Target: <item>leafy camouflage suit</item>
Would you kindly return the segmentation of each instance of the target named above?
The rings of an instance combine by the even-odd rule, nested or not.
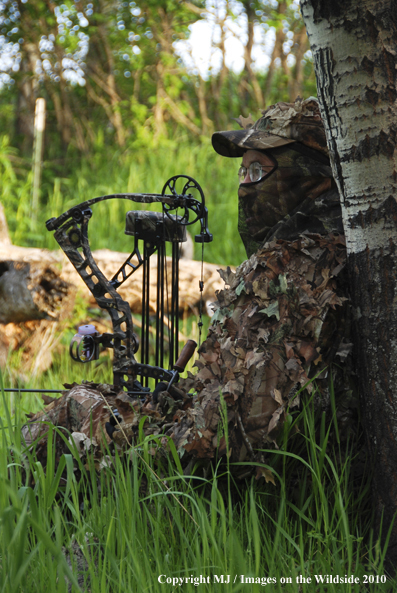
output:
[[[299,404],[298,390],[317,374],[322,403],[326,406],[328,395],[328,369],[332,360],[346,367],[346,359],[350,351],[349,336],[349,315],[345,271],[346,255],[339,197],[331,172],[324,129],[316,99],[311,98],[305,101],[297,100],[295,104],[279,103],[266,109],[256,123],[240,117],[244,130],[215,133],[212,139],[215,150],[225,157],[241,157],[246,150],[265,150],[277,163],[277,168],[262,181],[242,184],[239,189],[239,231],[249,258],[239,266],[235,274],[229,270],[221,273],[227,287],[217,295],[216,310],[207,338],[200,350],[199,371],[194,380],[197,396],[195,428],[188,432],[181,427],[172,434],[178,448],[183,447],[199,456],[211,456],[217,443],[220,392],[227,403],[232,460],[241,461],[255,456],[255,450],[275,441],[288,408]],[[340,407],[342,415],[350,404],[344,373],[334,373],[335,388],[344,399]]]
[[[47,420],[69,429],[83,456],[91,449],[101,458],[101,439],[123,449],[136,440],[140,419],[145,415],[144,433],[159,436],[162,454],[166,451],[168,440],[172,439],[183,460],[207,459],[226,452],[221,420],[222,398],[225,402],[224,413],[227,417],[231,460],[239,461],[256,458],[256,450],[276,441],[287,408],[299,405],[297,391],[315,375],[319,375],[320,390],[326,403],[328,382],[326,378],[329,364],[334,360],[345,363],[350,347],[348,343],[348,312],[344,273],[346,256],[339,198],[331,173],[324,130],[316,100],[311,98],[294,104],[279,103],[266,109],[256,123],[240,117],[244,130],[215,133],[212,140],[215,150],[225,157],[240,157],[249,149],[267,151],[277,163],[275,170],[262,181],[242,185],[239,189],[239,231],[249,257],[234,273],[229,269],[220,272],[227,286],[217,296],[212,323],[196,364],[199,372],[178,384],[188,393],[193,388],[195,394],[175,401],[171,394],[163,391],[157,403],[148,399],[142,406],[102,386],[84,385],[85,396],[81,402],[81,386],[76,386],[51,405],[46,414]],[[36,440],[44,454],[45,440],[42,412],[23,430],[28,444]],[[123,430],[105,431],[105,424],[110,420],[105,401],[99,399],[99,390],[105,393],[110,406],[117,405]],[[88,389],[94,398],[92,410],[85,404]],[[80,405],[84,419],[79,423],[76,410]]]

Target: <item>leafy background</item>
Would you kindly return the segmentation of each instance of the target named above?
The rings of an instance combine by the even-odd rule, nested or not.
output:
[[[77,201],[117,191],[160,192],[166,180],[174,174],[190,174],[202,185],[206,195],[213,232],[217,239],[206,251],[206,260],[218,263],[239,264],[244,258],[243,246],[235,241],[237,212],[236,195],[238,164],[215,154],[210,145],[212,131],[238,127],[233,118],[251,113],[256,117],[264,106],[276,101],[315,94],[315,82],[308,44],[298,5],[290,0],[181,2],[177,0],[138,2],[55,2],[2,0],[0,4],[0,170],[2,181],[1,194],[14,244],[54,247],[53,241],[44,230],[44,221]],[[31,160],[34,141],[34,111],[37,96],[45,98],[47,110],[39,211],[32,212],[31,189]],[[124,212],[111,211],[102,217],[112,222],[98,227],[93,241],[94,247],[112,245],[118,249],[129,250],[122,236]],[[211,31],[210,60],[206,68],[200,67],[197,51],[192,53],[189,42],[192,26],[202,23]],[[238,66],[230,62],[226,49],[231,38],[238,34],[243,53]],[[258,54],[264,55],[268,51],[266,62],[255,59]]]

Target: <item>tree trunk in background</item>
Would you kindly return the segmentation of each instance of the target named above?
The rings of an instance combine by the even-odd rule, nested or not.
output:
[[[86,65],[87,74],[86,78],[87,84],[87,94],[95,103],[102,106],[110,123],[113,127],[115,131],[116,141],[119,146],[124,146],[126,139],[126,133],[121,113],[120,104],[122,100],[118,91],[115,76],[115,59],[109,36],[109,30],[105,22],[97,27],[96,33],[91,36],[89,50],[86,60],[87,66]]]
[[[363,422],[369,449],[374,465],[373,493],[376,514],[375,529],[379,528],[383,514],[383,541],[397,509],[397,236],[397,206],[396,202],[397,164],[396,144],[397,134],[396,70],[397,66],[397,4],[391,0],[333,0],[302,0],[301,7],[314,59],[319,99],[328,139],[334,174],[340,192],[347,245],[352,299],[355,315],[357,369],[363,412]],[[397,521],[393,527],[388,553],[390,566],[397,566]]]
[[[245,62],[244,71],[244,76],[241,81],[242,83],[245,79],[248,84],[252,86],[253,94],[257,108],[260,109],[264,108],[264,104],[262,92],[256,76],[252,68],[252,50],[254,42],[254,25],[255,11],[253,6],[251,0],[242,0],[242,3],[245,9],[247,18],[247,42],[244,49],[244,58]]]
[[[213,123],[209,118],[207,108],[205,86],[205,82],[200,74],[197,78],[197,82],[195,86],[196,92],[202,124],[202,136],[208,136],[213,130]]]
[[[229,71],[226,64],[226,50],[225,46],[226,36],[226,21],[228,14],[228,4],[227,2],[224,13],[218,1],[215,4],[215,12],[214,12],[216,23],[220,30],[220,40],[216,44],[212,38],[212,48],[216,47],[220,49],[222,57],[221,68],[218,74],[211,73],[211,86],[213,103],[215,108],[214,121],[216,129],[223,129],[229,124],[229,117],[224,115],[220,105],[221,101],[223,87],[228,78]]]
[[[162,136],[167,136],[167,130],[165,125],[164,116],[164,95],[163,80],[164,68],[162,62],[159,61],[156,65],[155,72],[156,70],[156,81],[157,87],[156,98],[156,102],[153,109],[155,128],[154,138],[156,139]]]
[[[286,61],[286,57],[283,51],[283,46],[285,35],[283,31],[283,26],[277,28],[276,33],[276,37],[275,42],[267,75],[265,84],[264,95],[267,103],[268,103],[272,85],[273,78],[276,68],[275,60],[279,57],[285,71]],[[281,17],[286,13],[287,5],[285,0],[281,0],[278,4],[277,12]]]
[[[294,52],[296,63],[291,73],[294,76],[289,76],[288,82],[289,86],[289,92],[290,100],[293,101],[299,96],[303,97],[303,65],[302,61],[305,53],[309,48],[307,36],[305,27],[303,25],[300,30],[294,34]]]
[[[11,240],[10,238],[8,226],[3,206],[1,202],[0,203],[0,246],[10,246],[11,244]]]
[[[37,76],[33,75],[36,67],[36,62],[39,57],[39,53],[35,45],[28,42],[25,46],[25,54],[21,64],[21,75],[18,87],[17,111],[16,124],[16,132],[22,139],[22,152],[26,153],[30,151],[33,143],[34,131],[34,123],[35,101],[37,97],[38,85]]]
[[[117,92],[114,71],[115,71],[114,58],[112,50],[108,41],[108,33],[105,27],[98,27],[99,36],[105,52],[107,60],[106,67],[106,86],[105,88],[106,92],[109,96],[112,109],[112,117],[111,122],[115,129],[118,146],[123,146],[125,143],[125,132],[121,115],[120,106],[121,99]]]

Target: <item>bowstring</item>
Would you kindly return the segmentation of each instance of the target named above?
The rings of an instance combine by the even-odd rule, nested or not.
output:
[[[164,240],[165,262],[165,284],[166,284],[165,288],[167,307],[167,324],[168,342],[169,346],[171,342],[170,327],[170,318],[169,320],[170,314],[169,300],[168,285],[168,273],[167,256],[166,241]],[[165,213],[163,208],[163,227],[164,239],[165,237]]]
[[[199,349],[201,345],[202,335],[203,320],[202,316],[203,312],[203,300],[204,278],[204,241],[202,242],[201,259],[201,275],[199,283],[200,296],[199,307],[199,315],[198,328],[199,332],[198,343]]]

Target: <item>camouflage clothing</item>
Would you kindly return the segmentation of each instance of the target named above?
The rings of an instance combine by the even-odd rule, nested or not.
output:
[[[180,418],[176,429],[170,433],[178,448],[194,451],[198,457],[212,456],[217,445],[220,393],[228,405],[229,434],[232,460],[239,461],[252,457],[255,449],[262,448],[275,441],[287,408],[296,406],[300,402],[295,393],[315,375],[319,375],[318,384],[326,404],[328,385],[326,367],[334,360],[345,360],[349,347],[341,331],[348,319],[347,299],[344,295],[344,282],[343,273],[346,261],[344,237],[340,235],[313,235],[309,234],[292,241],[277,240],[267,243],[238,268],[235,274],[229,270],[221,273],[227,285],[218,295],[215,314],[207,338],[200,349],[200,357],[196,364],[199,370],[193,381],[198,393],[194,408],[195,420],[185,431],[189,419]]]
[[[279,103],[264,110],[261,118],[255,124],[250,117],[237,120],[244,129],[215,133],[212,138],[213,147],[219,154],[229,157],[240,157],[248,150],[267,151],[276,163],[276,167],[271,174],[258,182],[241,184],[239,190],[239,210],[238,229],[249,258],[264,242],[281,235],[287,240],[295,240],[301,233],[310,232],[320,233],[333,232],[343,233],[339,200],[332,177],[324,128],[322,123],[317,100],[312,97],[304,101],[298,99],[293,103]],[[332,194],[325,193],[332,188]]]
[[[251,117],[247,118],[240,116],[237,120],[244,130],[235,130],[215,133],[212,137],[212,143],[215,150],[223,156],[235,158],[243,155],[246,150],[271,150],[291,143],[298,142],[320,154],[328,156],[328,152],[324,128],[321,118],[317,99],[311,97],[303,101],[299,98],[293,103],[287,103],[281,102],[271,106],[262,112],[263,116],[258,121],[254,123]]]
[[[323,194],[333,185],[331,169],[328,163],[322,163],[296,150],[293,144],[275,149],[271,153],[279,165],[265,180],[254,183],[241,184],[238,192],[239,202],[239,212],[238,229],[249,257],[258,249],[263,242],[274,236],[275,226],[282,221],[281,227],[289,221],[289,231],[293,230],[291,224],[295,225],[295,234],[284,237],[293,240],[302,232],[325,232],[325,226],[316,225],[315,227],[302,217],[308,211],[313,215],[313,205],[316,199],[321,195],[322,208],[316,208],[317,213],[325,220],[328,214],[327,199]],[[336,206],[337,212],[333,211],[332,225],[326,230],[342,232],[340,207],[339,200]],[[293,223],[289,220],[293,217]]]
[[[108,464],[107,454],[116,446],[119,450],[128,448],[130,443],[134,443],[138,437],[139,422],[143,419],[143,428],[146,434],[160,434],[160,429],[156,430],[156,426],[151,420],[160,418],[160,414],[151,408],[144,405],[138,400],[132,400],[126,393],[111,385],[86,382],[82,384],[64,385],[68,388],[59,399],[43,396],[47,404],[44,410],[32,416],[29,421],[22,429],[22,435],[26,445],[35,451],[37,457],[45,466],[47,455],[47,438],[50,425],[58,429],[54,434],[56,461],[58,463],[62,454],[72,451],[78,454],[84,463],[87,461],[87,454],[93,455],[97,468],[100,469]],[[123,430],[114,430],[114,410]]]

